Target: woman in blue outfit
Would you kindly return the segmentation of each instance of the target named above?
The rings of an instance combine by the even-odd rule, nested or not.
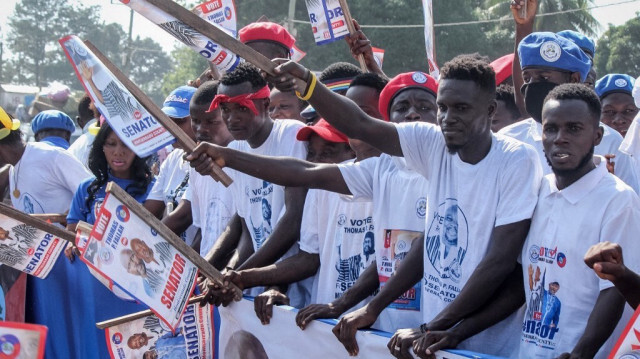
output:
[[[47,358],[109,358],[104,331],[96,329],[95,323],[148,308],[144,305],[120,299],[90,274],[86,265],[78,260],[73,260],[72,251],[65,251],[70,260],[60,257],[49,276],[56,276],[57,281],[41,280],[31,288],[38,299],[32,309],[33,322],[47,325],[49,329],[45,354]],[[154,182],[149,166],[123,143],[106,123],[99,130],[89,154],[88,165],[94,176],[81,183],[75,194],[67,219],[67,229],[75,231],[78,221],[84,221],[93,225],[97,211],[105,196],[105,189],[108,182],[113,181],[126,191],[140,203],[144,202]]]

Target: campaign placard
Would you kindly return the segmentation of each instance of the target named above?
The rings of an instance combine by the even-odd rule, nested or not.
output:
[[[71,35],[58,40],[71,63],[80,81],[98,109],[121,140],[140,157],[146,157],[175,142],[175,138],[152,116],[148,112],[82,41],[77,36]]]
[[[0,263],[1,263],[31,275],[45,279],[54,265],[60,254],[68,242],[51,234],[19,221],[6,215],[0,213]]]
[[[111,359],[177,358],[184,358],[213,359],[215,347],[214,341],[215,333],[214,324],[213,307],[208,305],[201,308],[199,304],[189,304],[174,335],[156,316],[149,316],[105,329],[105,335]]]
[[[640,306],[635,312],[626,327],[623,333],[608,357],[608,359],[632,359],[640,357]]]
[[[316,0],[306,2],[314,39],[317,45],[323,45],[341,39],[350,33],[349,32],[343,11],[338,0]]]
[[[228,72],[233,70],[242,60],[235,54],[219,45],[196,30],[175,18],[175,17],[161,10],[144,0],[120,0],[120,2],[126,5],[161,28],[175,38],[190,48],[198,53],[216,66],[220,72]],[[235,35],[223,27],[213,23],[213,25],[235,37]],[[235,6],[232,12],[230,7],[227,15],[235,16]]]
[[[234,0],[209,0],[202,4],[196,6],[192,11],[208,22],[226,30],[234,37],[237,37],[237,14]]]
[[[40,359],[44,358],[45,346],[47,331],[47,326],[22,323],[1,321],[0,324],[0,358],[13,359]]]
[[[164,239],[141,218],[135,215],[111,193],[107,193],[81,257],[86,264],[110,280],[128,295],[145,304],[173,331],[178,327],[182,314],[195,287],[198,270],[196,266]]]
[[[411,247],[413,241],[422,236],[422,232],[399,230],[384,230],[384,244],[380,254],[377,254],[377,258],[378,272],[380,287],[383,287],[389,279],[396,271],[400,263],[407,255]],[[420,311],[422,287],[420,281],[389,305],[390,308],[405,310]]]

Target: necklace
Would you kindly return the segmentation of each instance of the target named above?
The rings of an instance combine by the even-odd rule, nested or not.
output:
[[[21,161],[19,161],[19,162],[15,168],[14,169],[14,189],[12,193],[15,198],[19,198],[21,194],[20,190],[16,187],[18,187],[18,180],[17,182],[18,177],[18,173],[21,163]]]

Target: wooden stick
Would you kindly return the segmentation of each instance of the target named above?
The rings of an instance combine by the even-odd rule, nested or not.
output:
[[[126,76],[103,54],[89,41],[83,41],[86,45],[96,56],[128,90],[144,108],[174,136],[179,144],[183,146],[187,152],[191,152],[196,147],[196,143],[149,98]],[[233,181],[221,168],[214,163],[212,176],[216,181],[220,180],[227,188]]]
[[[192,28],[221,46],[236,54],[245,60],[253,64],[270,75],[274,76],[277,65],[269,59],[208,22],[197,15],[171,0],[147,0],[148,3],[169,14],[186,25]]]
[[[102,322],[96,323],[96,328],[103,330],[110,327],[126,323],[131,321],[150,316],[154,314],[150,309],[146,310],[111,319]],[[200,296],[192,297],[188,300],[188,304],[192,304],[201,302],[206,296],[202,295]]]
[[[350,35],[354,34],[356,32],[352,17],[346,0],[339,0],[339,1]],[[362,70],[367,73],[368,71],[364,57],[361,53],[358,57],[358,61]],[[328,25],[331,26],[331,24]]]
[[[25,224],[51,234],[59,238],[75,244],[75,234],[66,230],[51,224],[39,218],[34,217],[2,203],[0,203],[0,214],[7,216]]]
[[[54,214],[49,213],[45,214],[30,214],[31,217],[40,219],[44,221],[49,221],[53,223],[66,223],[66,217],[68,217],[64,214]]]
[[[106,192],[112,194],[136,215],[152,228],[164,239],[183,255],[189,259],[200,271],[203,275],[212,280],[223,287],[223,275],[214,267],[190,247],[185,242],[153,215],[114,182],[109,182],[106,188]],[[242,292],[235,284],[231,283],[231,286],[236,295],[236,298],[242,298]]]

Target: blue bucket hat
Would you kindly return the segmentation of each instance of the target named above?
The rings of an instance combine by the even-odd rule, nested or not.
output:
[[[607,95],[614,93],[625,93],[631,96],[633,89],[635,80],[630,76],[626,74],[608,74],[596,82],[595,86],[595,90],[598,96],[602,99]]]
[[[168,116],[174,118],[184,118],[190,115],[189,110],[189,105],[192,97],[196,90],[196,88],[189,86],[182,86],[174,90],[173,90],[165,100],[163,104],[162,111]]]
[[[534,32],[524,38],[518,46],[518,53],[522,69],[529,67],[540,67],[557,69],[567,71],[580,73],[581,81],[584,82],[591,68],[591,61],[585,53],[573,42],[563,37],[551,32]]]
[[[56,110],[47,110],[39,113],[35,116],[31,123],[31,127],[34,134],[47,129],[59,129],[67,131],[73,133],[76,128],[74,123],[70,117],[64,113],[60,111]]]
[[[582,50],[592,59],[595,57],[595,45],[594,41],[581,33],[571,30],[564,30],[557,33],[557,35],[561,36],[573,42]]]

